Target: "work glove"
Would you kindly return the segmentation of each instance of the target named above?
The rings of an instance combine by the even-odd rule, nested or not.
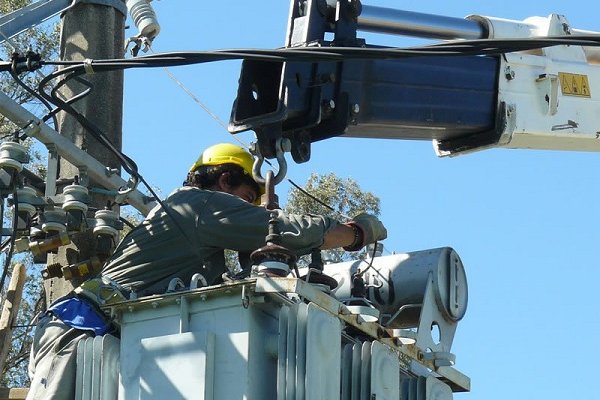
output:
[[[350,251],[356,251],[367,245],[387,238],[387,231],[382,222],[377,217],[364,213],[356,216],[347,225],[359,230],[358,234],[356,235],[354,243],[348,246],[344,247],[345,250]]]

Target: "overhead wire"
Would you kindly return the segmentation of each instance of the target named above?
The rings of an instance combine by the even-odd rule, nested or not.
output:
[[[215,114],[185,85],[166,67],[162,67],[163,70],[173,82],[174,82],[203,110],[212,118],[222,127],[227,130],[227,124]],[[238,142],[247,148],[249,146],[241,141],[240,139],[236,138]],[[152,48],[150,46],[150,50],[155,54]]]
[[[80,61],[44,61],[41,65],[58,65],[68,67],[56,72],[54,76],[71,72],[71,67],[75,69],[92,68],[95,72],[134,68],[148,68],[160,66],[175,66],[204,63],[227,60],[237,60],[242,59],[280,62],[293,61],[301,62],[330,61],[343,61],[349,59],[388,59],[439,55],[443,56],[494,55],[561,45],[600,46],[600,35],[587,35],[585,36],[571,36],[519,39],[485,39],[452,41],[429,45],[405,48],[375,47],[313,47],[270,49],[230,49],[211,51],[158,53],[126,59],[93,60],[85,64]]]

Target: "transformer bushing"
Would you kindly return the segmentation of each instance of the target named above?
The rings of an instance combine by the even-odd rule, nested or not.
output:
[[[269,221],[269,232],[266,238],[266,246],[254,251],[251,255],[251,259],[257,268],[259,274],[264,274],[284,277],[288,275],[291,267],[295,264],[296,259],[296,255],[286,248],[280,245],[281,241],[280,233],[277,225],[278,223],[273,212]]]

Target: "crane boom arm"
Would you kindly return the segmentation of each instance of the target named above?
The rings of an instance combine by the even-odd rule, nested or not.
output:
[[[275,157],[275,141],[282,136],[292,141],[292,155],[297,163],[310,159],[310,143],[337,136],[372,138],[432,140],[438,156],[451,156],[492,147],[589,151],[600,151],[600,117],[596,111],[600,105],[599,34],[572,28],[563,16],[553,14],[546,18],[534,17],[521,22],[474,15],[460,19],[363,6],[358,2],[330,1],[326,11],[322,3],[310,1],[303,7],[292,0],[286,47],[334,47],[375,49],[357,36],[359,30],[449,39],[454,38],[477,39],[445,43],[446,53],[432,51],[443,49],[430,46],[403,58],[365,56],[341,61],[294,61],[277,63],[247,60],[243,63],[237,97],[231,115],[229,130],[233,133],[251,129],[256,132],[260,150],[267,158]],[[481,42],[488,39],[501,50],[492,51]]]

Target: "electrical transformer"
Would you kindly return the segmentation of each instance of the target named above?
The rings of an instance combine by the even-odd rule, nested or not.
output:
[[[109,336],[92,338],[81,343],[79,348],[78,399],[105,399],[118,394],[118,399],[249,399],[448,400],[453,398],[453,392],[470,391],[470,379],[454,368],[455,358],[450,349],[457,321],[465,314],[467,295],[464,269],[456,252],[448,247],[326,266],[325,272],[335,271],[339,286],[334,290],[322,283],[312,283],[310,278],[256,276],[212,286],[137,299],[106,308],[121,326],[121,340]],[[359,298],[348,282],[350,276],[354,282],[363,277],[367,295]],[[308,274],[324,274],[320,270]]]

